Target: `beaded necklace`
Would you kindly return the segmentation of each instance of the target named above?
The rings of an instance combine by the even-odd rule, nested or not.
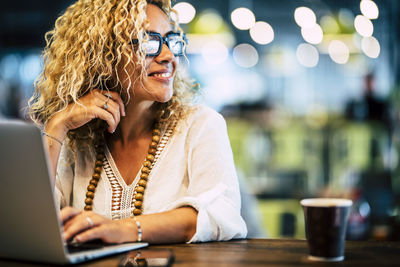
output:
[[[159,155],[157,148],[160,141],[160,137],[161,133],[160,128],[161,124],[157,122],[152,132],[152,140],[149,146],[148,153],[144,162],[141,169],[140,178],[138,182],[135,187],[135,192],[133,197],[135,201],[134,201],[133,205],[134,205],[133,215],[137,216],[142,214],[142,207],[144,196],[144,194],[150,172],[154,164],[156,155]],[[103,137],[95,145],[96,155],[96,159],[95,163],[94,170],[92,177],[87,188],[84,210],[93,210],[93,201],[95,192],[101,173],[103,164],[103,160],[105,156],[104,150],[105,148],[105,142]]]

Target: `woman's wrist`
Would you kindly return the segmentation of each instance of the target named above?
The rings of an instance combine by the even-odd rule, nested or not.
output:
[[[142,241],[142,230],[140,222],[139,222],[135,216],[134,215],[133,219],[137,227],[137,240],[135,241],[140,242]]]
[[[44,135],[57,141],[62,143],[66,137],[68,130],[64,125],[64,124],[59,116],[56,116],[59,114],[56,114],[47,122],[43,130]]]
[[[129,234],[126,234],[125,237],[128,238],[123,241],[125,242],[139,242],[139,230],[136,221],[131,217],[129,218],[123,219],[124,223],[127,228],[125,229],[127,230]],[[140,239],[142,239],[142,232],[140,235]]]

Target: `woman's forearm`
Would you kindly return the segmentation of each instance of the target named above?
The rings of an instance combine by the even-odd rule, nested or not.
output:
[[[56,115],[47,123],[44,130],[46,134],[44,135],[47,142],[48,151],[53,175],[55,177],[58,162],[62,145],[62,143],[65,139],[68,131],[63,125],[60,120],[60,118]]]
[[[137,217],[137,219],[140,223],[142,230],[142,240],[149,243],[176,243],[187,242],[193,237],[196,232],[197,212],[193,207],[182,207],[169,211],[155,214],[143,215]]]
[[[64,225],[64,236],[65,240],[70,240],[74,239],[78,242],[85,242],[96,239],[100,239],[108,243],[115,243],[134,242],[138,241],[138,228],[133,218],[128,218],[120,220],[112,220],[99,215],[91,211],[83,211],[71,207],[67,207],[61,210],[61,219]],[[165,212],[153,214],[137,216],[136,221],[140,222],[140,227],[142,232],[141,241],[154,244],[169,243],[180,243],[190,241],[196,232],[197,211],[190,207],[184,207]]]

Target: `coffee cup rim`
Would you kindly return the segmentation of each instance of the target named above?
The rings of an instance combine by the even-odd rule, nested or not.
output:
[[[300,201],[301,205],[303,206],[310,207],[346,207],[351,206],[353,202],[349,199],[339,198],[307,198],[309,199],[304,199]]]

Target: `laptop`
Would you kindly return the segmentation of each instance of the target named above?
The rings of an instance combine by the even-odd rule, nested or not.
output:
[[[97,246],[88,250],[70,252],[62,237],[62,224],[59,219],[59,209],[56,205],[54,194],[54,184],[47,155],[47,151],[44,145],[40,130],[33,124],[17,121],[0,121],[0,212],[1,216],[0,223],[0,258],[62,264],[71,263],[77,263],[148,246],[148,243],[128,243]]]

